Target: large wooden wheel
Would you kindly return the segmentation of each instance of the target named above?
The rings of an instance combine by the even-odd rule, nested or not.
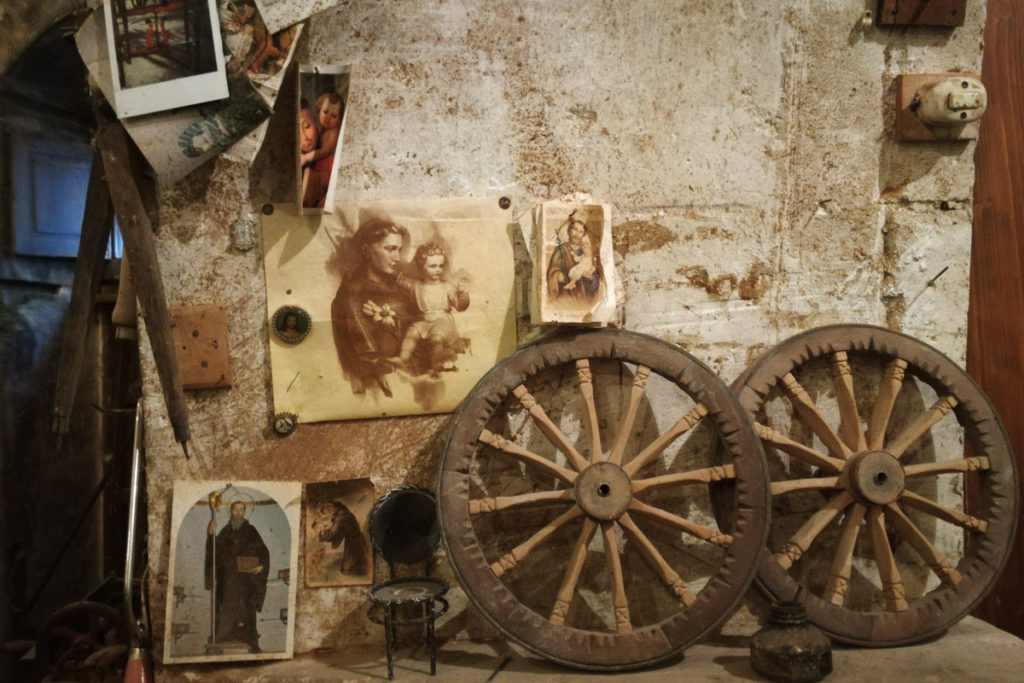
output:
[[[984,596],[1006,561],[1016,525],[1018,504],[1014,461],[1005,432],[985,395],[954,362],[924,343],[895,332],[871,326],[833,326],[810,331],[785,341],[755,364],[737,382],[739,400],[752,416],[766,452],[771,480],[772,510],[769,550],[758,573],[759,583],[774,600],[798,600],[805,605],[809,620],[839,640],[862,645],[885,646],[905,644],[940,634],[966,614]]]
[[[700,362],[673,346],[645,336],[622,332],[591,332],[527,347],[499,363],[471,392],[454,419],[441,461],[438,489],[443,539],[453,567],[467,595],[496,627],[513,640],[549,659],[583,669],[616,670],[648,665],[673,655],[715,626],[726,616],[751,583],[766,535],[767,484],[763,453],[746,417],[726,387]]]

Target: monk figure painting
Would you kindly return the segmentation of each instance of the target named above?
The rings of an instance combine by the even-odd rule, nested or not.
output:
[[[166,621],[165,656],[173,662],[280,658],[291,657],[292,641],[295,591],[291,579],[296,573],[298,517],[301,488],[297,483],[265,482],[236,483],[216,482],[176,482],[172,517],[171,568]]]

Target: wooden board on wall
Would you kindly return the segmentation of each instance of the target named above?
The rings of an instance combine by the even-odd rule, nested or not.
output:
[[[228,333],[228,317],[226,307],[221,304],[169,307],[168,311],[183,389],[201,389],[233,386],[233,371],[229,352]]]
[[[967,359],[968,371],[987,394],[1004,423],[1015,452],[1019,476],[1024,472],[1024,416],[1019,409],[1024,403],[1024,246],[1024,174],[1024,103],[1019,94],[1024,85],[1024,6],[1017,0],[990,0],[984,36],[985,46],[982,74],[990,97],[988,110],[983,118],[975,158],[976,172]],[[988,598],[977,609],[975,615],[1024,638],[1024,526],[1018,523],[1016,541],[1005,570]]]

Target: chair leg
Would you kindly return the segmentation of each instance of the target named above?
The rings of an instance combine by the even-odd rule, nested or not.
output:
[[[396,614],[394,605],[388,605],[385,618],[386,644],[386,652],[388,675],[388,680],[393,680],[393,654],[395,649],[396,631]]]
[[[435,614],[433,600],[429,600],[426,604],[427,620],[426,618],[427,634],[427,642],[430,653],[430,673],[432,677],[436,674],[436,653],[435,630]]]

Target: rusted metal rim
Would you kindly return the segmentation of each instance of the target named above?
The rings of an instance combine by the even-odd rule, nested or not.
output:
[[[749,587],[766,540],[768,493],[763,451],[742,409],[722,382],[702,363],[674,346],[646,336],[626,332],[604,331],[578,334],[524,348],[496,365],[475,387],[454,417],[441,458],[438,491],[443,541],[458,578],[469,598],[498,630],[517,643],[553,661],[581,669],[611,671],[648,666],[674,655],[720,623]],[[625,615],[616,609],[617,630],[588,630],[567,625],[562,618],[539,613],[525,605],[494,569],[493,557],[488,560],[474,527],[470,505],[470,468],[478,449],[494,447],[493,435],[484,428],[502,409],[503,402],[530,378],[557,366],[603,359],[639,365],[674,383],[708,414],[702,418],[713,426],[721,445],[719,456],[728,466],[728,519],[719,523],[731,537],[724,550],[724,561],[699,592],[680,599],[684,607],[661,622],[631,627],[627,606]],[[576,471],[598,492],[574,504],[580,516],[599,537],[606,527],[628,519],[623,503],[614,500],[623,484],[619,466],[600,465],[593,459],[586,463],[577,460]],[[621,595],[622,571],[617,552],[606,556],[610,575],[618,574]],[[563,495],[580,495],[568,486]],[[578,543],[586,547],[583,531]]]
[[[835,449],[826,447],[818,453],[840,461],[818,461],[814,477],[836,481],[826,492],[826,507],[834,506],[834,516],[827,524],[842,524],[839,537],[827,550],[833,558],[828,581],[818,595],[799,581],[785,565],[799,563],[803,545],[815,543],[814,524],[810,520],[820,509],[810,511],[804,527],[779,547],[769,547],[758,572],[758,584],[772,600],[803,602],[810,621],[839,641],[868,646],[900,646],[939,635],[968,613],[985,596],[1007,561],[1017,523],[1018,501],[1016,468],[1007,435],[988,399],[959,366],[939,351],[911,337],[879,327],[863,325],[839,325],[816,329],[788,339],[755,363],[733,384],[740,402],[752,417],[766,447],[788,452],[790,458],[815,458],[781,443],[779,433],[762,430],[763,406],[771,393],[782,391],[794,406],[794,421],[803,422],[815,435],[842,441]],[[850,371],[847,360],[856,358],[877,362],[883,369],[870,414],[864,416],[868,428],[859,433],[842,424],[855,421],[843,418],[829,437],[828,427],[813,427],[794,397],[799,391],[786,377],[799,377],[801,368],[818,358],[831,363],[839,413],[844,413],[839,396],[847,391],[856,406],[852,380],[844,390],[838,377]],[[977,479],[978,499],[968,514],[943,512],[938,503],[912,493],[903,494],[904,476],[937,476],[938,467],[930,463],[913,463],[912,443],[944,419],[959,423],[968,452],[943,453],[943,471],[969,472]],[[860,533],[874,557],[886,610],[862,611],[843,607],[850,569],[842,570],[843,558],[848,565]],[[963,558],[953,564],[913,524],[903,510],[910,507],[963,528],[966,536]],[[929,385],[940,400],[891,434],[886,433],[891,407],[907,376]],[[892,547],[892,533],[911,548],[941,581],[938,587],[919,596],[906,596]],[[815,482],[772,481],[773,499]],[[916,438],[911,430],[914,420],[925,427]],[[835,453],[845,445],[848,453]]]

